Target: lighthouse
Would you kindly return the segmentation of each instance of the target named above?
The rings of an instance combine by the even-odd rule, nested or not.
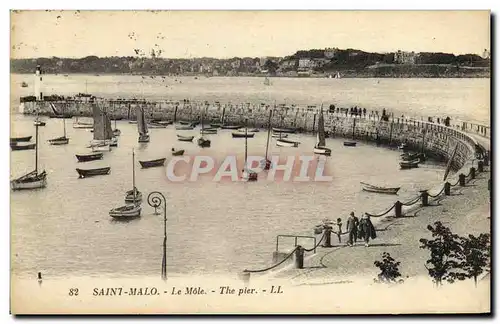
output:
[[[34,92],[34,97],[35,95],[37,101],[39,100],[43,100],[42,83],[43,85],[42,77],[42,73],[41,66],[39,65],[37,65],[35,73]]]

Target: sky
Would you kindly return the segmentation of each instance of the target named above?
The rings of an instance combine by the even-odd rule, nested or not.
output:
[[[78,58],[93,55],[101,57],[108,56],[136,56],[135,49],[142,53],[150,53],[151,49],[162,50],[161,57],[176,58],[214,57],[218,58],[280,56],[291,55],[298,50],[330,47],[359,49],[372,52],[391,52],[399,50],[421,52],[442,52],[458,54],[472,53],[482,55],[485,49],[490,50],[490,11],[155,11],[43,11],[21,11],[11,12],[11,58],[60,57]]]

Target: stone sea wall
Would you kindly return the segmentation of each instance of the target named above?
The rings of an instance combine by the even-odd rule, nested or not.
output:
[[[382,121],[379,117],[371,116],[352,116],[344,112],[329,112],[329,109],[324,109],[325,129],[329,137],[339,137],[363,141],[373,142],[379,145],[396,146],[405,142],[412,151],[425,152],[430,158],[447,161],[458,144],[452,168],[455,172],[474,156],[476,144],[472,138],[455,128],[428,122],[395,118],[388,121]],[[137,107],[144,106],[146,118],[179,121],[200,121],[202,110],[206,111],[204,118],[206,124],[219,123],[238,125],[243,124],[246,118],[249,127],[267,127],[271,107],[263,104],[257,105],[248,103],[238,104],[202,103],[195,103],[187,101],[176,102],[160,101],[100,100],[93,102],[83,100],[49,101],[23,102],[21,110],[25,114],[33,114],[38,111],[41,115],[53,115],[58,114],[92,117],[92,108],[95,104],[109,112],[112,118],[119,118],[135,120]],[[293,127],[302,132],[312,132],[316,131],[319,107],[315,106],[300,107],[279,105],[275,108],[273,114],[271,123],[275,127]]]

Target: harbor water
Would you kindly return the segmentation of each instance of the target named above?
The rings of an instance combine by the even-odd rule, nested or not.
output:
[[[160,274],[163,236],[163,215],[156,215],[146,201],[147,193],[160,190],[167,198],[167,263],[169,272],[195,275],[239,273],[243,270],[264,268],[272,264],[272,255],[278,234],[313,235],[313,227],[325,218],[346,220],[350,211],[376,213],[384,211],[397,200],[406,201],[416,196],[419,190],[432,188],[441,182],[445,167],[430,162],[410,170],[399,170],[399,152],[363,143],[354,148],[342,146],[343,140],[328,138],[327,145],[333,152],[327,160],[327,169],[332,176],[331,182],[272,182],[261,180],[252,183],[234,182],[214,182],[210,176],[200,176],[199,181],[173,183],[166,178],[165,168],[141,169],[138,161],[167,157],[167,164],[171,157],[171,147],[186,149],[186,156],[207,155],[219,159],[236,153],[242,159],[244,152],[244,139],[232,139],[230,130],[219,130],[218,135],[207,135],[213,141],[210,148],[201,149],[194,143],[178,142],[175,135],[181,133],[172,126],[162,129],[150,129],[151,141],[147,144],[138,144],[137,126],[124,121],[118,121],[117,126],[121,131],[118,147],[104,154],[103,160],[78,164],[75,154],[91,152],[86,147],[93,136],[88,130],[72,128],[72,120],[65,120],[70,144],[63,146],[50,146],[46,140],[63,135],[63,119],[46,119],[48,125],[39,128],[39,167],[48,171],[48,186],[40,190],[11,192],[11,209],[12,272],[19,277],[33,277],[39,270],[50,277],[150,275]],[[168,78],[173,88],[147,86],[141,91],[140,76],[97,76],[71,75],[66,78],[62,76],[46,76],[46,93],[70,95],[85,91],[85,80],[89,79],[87,92],[103,97],[129,97],[133,95],[160,98],[232,101],[259,100],[288,101],[300,104],[312,101],[334,103],[350,102],[369,109],[398,107],[403,113],[423,115],[447,114],[480,121],[488,121],[489,108],[482,101],[488,80],[467,79],[447,80],[362,80],[278,79],[263,92],[258,78],[211,78],[195,80],[191,77]],[[142,217],[128,222],[115,222],[107,215],[110,209],[124,204],[124,193],[132,188],[132,148],[136,154],[136,185],[143,194]],[[295,134],[290,136],[302,142],[298,148],[277,148],[274,138],[270,144],[270,154],[285,157],[291,155],[311,155],[316,139],[313,135]],[[34,150],[11,152],[11,179],[34,169]],[[11,123],[11,136],[35,135],[32,117],[13,113]],[[266,131],[262,130],[248,141],[249,155],[264,155],[266,142]],[[362,192],[360,182],[401,188],[397,196]],[[110,175],[79,179],[75,168],[91,168],[111,166]],[[12,89],[15,96],[30,95],[29,88]],[[29,82],[30,77],[13,75],[14,80]],[[199,128],[182,134],[199,136]],[[292,247],[293,241],[283,240],[283,248]],[[471,97],[466,93],[478,91],[482,93]],[[383,89],[374,93],[374,83]],[[11,110],[17,111],[14,99]],[[307,248],[312,242],[303,241]]]

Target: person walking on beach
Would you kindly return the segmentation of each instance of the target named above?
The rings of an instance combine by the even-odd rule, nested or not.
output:
[[[337,222],[336,224],[338,227],[338,232],[336,233],[338,237],[339,243],[343,242],[341,241],[342,227],[342,222],[341,218],[337,218]]]
[[[359,222],[357,217],[355,217],[354,212],[351,212],[349,217],[347,221],[346,229],[348,234],[348,240],[347,245],[349,246],[353,246],[353,243],[356,242],[357,238],[357,232],[358,224]]]
[[[359,229],[358,238],[362,238],[365,242],[365,246],[368,247],[369,245],[369,240],[371,239],[375,239],[376,237],[376,232],[374,227],[371,221],[369,216],[365,214],[361,219],[359,223]]]

